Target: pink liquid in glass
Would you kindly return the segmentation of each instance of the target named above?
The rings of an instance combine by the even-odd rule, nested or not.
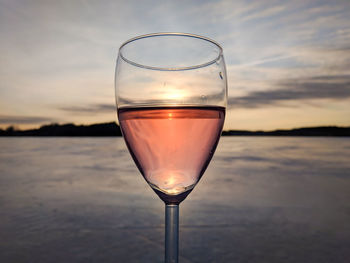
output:
[[[225,108],[221,107],[154,107],[150,108],[144,107],[142,108],[123,108],[118,110],[118,116],[123,135],[129,150],[137,166],[148,183],[163,200],[167,203],[179,203],[186,197],[200,179],[207,167],[215,151],[223,126],[225,114]]]

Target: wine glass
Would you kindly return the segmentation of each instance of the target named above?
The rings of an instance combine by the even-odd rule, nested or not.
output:
[[[223,51],[220,45],[211,39],[197,35],[182,33],[154,33],[133,38],[122,44],[119,50],[115,76],[115,89],[118,119],[125,142],[136,165],[146,181],[165,204],[165,262],[170,263],[178,262],[178,236],[179,204],[184,200],[197,184],[207,167],[213,155],[217,145],[223,128],[227,98],[227,82]]]

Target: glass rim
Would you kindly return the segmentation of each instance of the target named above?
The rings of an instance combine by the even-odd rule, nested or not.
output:
[[[218,61],[223,54],[223,50],[220,44],[213,40],[209,38],[199,35],[189,33],[171,32],[161,32],[157,33],[153,33],[141,35],[137,36],[126,41],[120,46],[118,55],[126,62],[134,66],[147,69],[162,71],[180,71],[187,70],[196,69],[208,66]],[[143,39],[153,37],[157,37],[160,36],[177,36],[188,37],[202,40],[207,41],[215,45],[219,50],[219,54],[213,59],[208,62],[196,65],[184,67],[157,67],[144,65],[133,61],[128,59],[123,55],[122,51],[123,47],[132,42]]]

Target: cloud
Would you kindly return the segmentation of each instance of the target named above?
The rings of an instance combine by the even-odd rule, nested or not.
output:
[[[96,104],[88,106],[62,106],[58,107],[58,109],[63,111],[76,114],[89,115],[93,114],[95,115],[108,112],[114,112],[117,110],[116,109],[115,105],[109,104],[105,104],[99,103],[101,104]]]
[[[249,67],[261,65],[268,63],[273,62],[290,59],[296,57],[296,55],[292,54],[286,54],[288,55],[281,54],[278,54],[267,57],[258,59],[257,60],[246,63],[244,63],[234,67],[236,69]]]
[[[264,18],[269,17],[269,18],[274,15],[276,15],[280,13],[285,10],[285,6],[271,6],[273,7],[266,8],[262,8],[258,10],[252,14],[244,17],[242,20],[245,21],[256,19]]]
[[[306,100],[329,99],[336,99],[338,100],[350,98],[350,75],[342,75],[332,76],[323,75],[306,78],[296,79],[287,79],[279,81],[274,85],[278,87],[275,89],[263,91],[257,91],[251,92],[244,96],[236,97],[231,97],[229,100],[229,105],[233,108],[256,108],[274,105],[281,105],[285,102]]]
[[[35,124],[51,122],[55,122],[58,120],[51,118],[44,117],[30,116],[18,116],[4,115],[0,115],[0,124]]]

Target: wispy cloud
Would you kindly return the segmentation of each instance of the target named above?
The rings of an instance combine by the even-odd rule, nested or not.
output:
[[[279,14],[287,7],[281,5],[279,6],[274,6],[257,10],[253,13],[244,17],[243,17],[242,21],[246,21],[256,19],[267,18],[265,17],[271,18],[271,16]]]
[[[229,104],[232,108],[256,108],[276,105],[283,106],[283,103],[288,102],[294,102],[309,100],[313,100],[326,99],[331,100],[333,99],[342,100],[350,98],[350,75],[329,76],[325,75],[323,76],[319,76],[300,79],[287,79],[279,81],[275,84],[276,88],[271,90],[251,92],[244,96],[236,97],[231,97]]]
[[[66,112],[71,113],[85,115],[96,115],[104,113],[112,113],[116,111],[116,107],[114,105],[110,104],[104,104],[100,103],[102,104],[94,104],[87,106],[59,106],[58,109]]]
[[[241,64],[235,67],[236,69],[238,68],[242,68],[254,66],[261,65],[272,62],[279,61],[296,57],[296,55],[292,54],[282,55],[284,54],[280,54],[278,55],[271,56],[269,57],[263,58],[253,61]]]

